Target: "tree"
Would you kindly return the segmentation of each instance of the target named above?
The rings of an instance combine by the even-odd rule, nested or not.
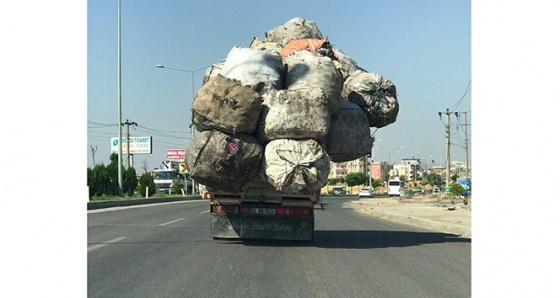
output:
[[[345,180],[347,185],[351,187],[356,185],[360,185],[366,183],[367,180],[368,182],[369,177],[364,173],[360,172],[358,173],[351,173],[347,174]]]
[[[456,182],[454,182],[450,184],[450,189],[452,194],[456,196],[457,196],[461,195],[464,191],[464,190],[463,186]]]
[[[435,186],[440,186],[444,183],[443,182],[442,176],[434,173],[430,174],[429,174],[426,179],[429,181],[430,185]]]
[[[144,173],[147,173],[148,171],[148,166],[149,162],[145,159],[142,161],[142,165],[141,167],[144,171]]]
[[[334,178],[332,178],[328,180],[328,185],[336,185],[339,180]]]
[[[182,194],[182,189],[184,188],[184,184],[179,180],[173,180],[172,182],[171,189],[171,193],[174,194]]]
[[[148,196],[154,195],[156,191],[156,187],[153,178],[150,174],[151,173],[143,173],[140,177],[139,186],[139,190],[140,194],[144,197],[146,197],[146,187],[148,187]]]
[[[456,174],[452,175],[450,178],[451,180],[456,182],[459,176]]]
[[[118,170],[118,162],[119,158],[117,153],[112,153],[110,156],[111,163],[106,167],[107,177],[108,178],[104,193],[108,195],[119,195],[118,189],[119,191]]]
[[[87,179],[88,179],[89,192],[90,198],[96,196],[101,196],[106,193],[106,189],[109,181],[107,171],[105,165],[101,163],[102,164],[95,165],[93,169],[88,168],[88,175]]]
[[[374,189],[382,185],[381,181],[377,179],[373,179],[372,181],[372,185],[371,185],[373,189]]]
[[[129,196],[132,196],[136,190],[136,189],[138,185],[138,180],[135,169],[132,167],[127,168],[123,173],[123,193],[125,193]]]

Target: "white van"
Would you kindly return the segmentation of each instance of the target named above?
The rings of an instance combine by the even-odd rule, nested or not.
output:
[[[400,197],[401,189],[401,183],[399,179],[392,179],[388,181],[388,193],[389,197],[396,196]]]

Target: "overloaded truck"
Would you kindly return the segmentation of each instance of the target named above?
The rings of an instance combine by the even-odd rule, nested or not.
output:
[[[210,201],[211,237],[219,238],[313,240],[315,206],[321,203],[320,189],[327,184],[331,162],[342,162],[357,159],[370,153],[374,139],[369,131],[371,127],[380,128],[395,122],[399,108],[394,84],[384,76],[364,70],[352,59],[325,39],[314,21],[295,18],[266,32],[264,39],[254,37],[248,47],[234,46],[224,59],[208,68],[201,87],[193,100],[192,121],[199,133],[190,143],[185,153],[185,160],[190,176],[202,186],[202,196]]]

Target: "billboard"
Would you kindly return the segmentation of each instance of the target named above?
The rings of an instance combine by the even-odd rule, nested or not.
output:
[[[127,147],[131,148],[129,154],[152,154],[152,136],[146,137],[129,137],[129,145],[127,146],[126,142],[126,138],[122,138],[122,153],[127,155]],[[118,148],[119,144],[118,137],[111,137],[111,153],[118,153]]]
[[[185,159],[185,149],[167,149],[167,155],[166,160],[179,161],[184,161]]]

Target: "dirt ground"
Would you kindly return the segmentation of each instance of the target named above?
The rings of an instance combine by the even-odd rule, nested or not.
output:
[[[471,238],[471,220],[472,200],[468,204],[464,204],[463,199],[459,197],[437,196],[430,194],[428,195],[418,195],[413,197],[387,198],[370,198],[349,202],[345,207],[352,208],[359,212],[378,217],[441,232],[453,234],[463,237]]]

